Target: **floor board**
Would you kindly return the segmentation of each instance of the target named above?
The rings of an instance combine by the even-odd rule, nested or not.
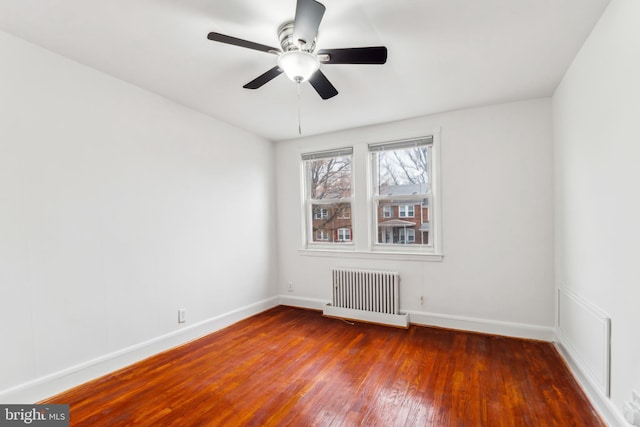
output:
[[[361,323],[352,324],[323,317],[317,312],[280,306],[185,345],[160,354],[51,398],[45,403],[70,403],[72,426],[271,426],[604,426],[552,344],[412,325],[408,330]]]

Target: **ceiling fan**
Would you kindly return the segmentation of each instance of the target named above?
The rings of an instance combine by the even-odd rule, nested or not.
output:
[[[243,86],[248,89],[257,89],[284,72],[291,80],[297,83],[308,81],[323,99],[329,99],[339,93],[319,68],[321,64],[385,64],[387,57],[387,49],[383,46],[315,50],[319,26],[326,9],[324,5],[315,0],[297,0],[295,16],[294,20],[283,23],[278,29],[278,33],[281,49],[214,32],[208,34],[209,40],[242,47],[277,55],[277,65]]]

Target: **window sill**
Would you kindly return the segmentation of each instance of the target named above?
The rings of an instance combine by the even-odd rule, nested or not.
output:
[[[306,249],[298,249],[300,255],[306,256],[350,258],[355,259],[374,259],[378,260],[383,259],[388,260],[409,261],[432,262],[442,262],[444,257],[442,254],[420,253],[394,252],[375,250],[377,251],[357,251],[350,248],[335,248],[327,249],[310,248]]]

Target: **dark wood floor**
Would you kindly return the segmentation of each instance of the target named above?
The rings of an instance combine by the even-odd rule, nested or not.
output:
[[[322,317],[320,313],[280,306],[201,339],[153,357],[49,399],[46,403],[70,403],[72,426],[118,426],[123,425],[162,426],[436,426],[603,426],[601,421],[562,361],[552,344],[426,327],[411,326],[408,330],[358,323],[351,325],[339,320]]]

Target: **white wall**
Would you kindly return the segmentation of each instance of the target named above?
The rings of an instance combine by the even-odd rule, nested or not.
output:
[[[275,185],[273,144],[0,32],[0,293],[0,401],[12,400],[14,390],[104,359],[174,332],[275,298]],[[186,307],[188,323],[177,325],[177,308]],[[36,390],[23,396],[46,397]]]
[[[370,268],[399,271],[401,275],[401,309],[410,312],[412,321],[471,329],[552,339],[548,332],[554,323],[553,252],[552,127],[550,99],[534,100],[458,111],[319,136],[280,142],[276,146],[278,204],[279,286],[289,303],[318,307],[331,300],[330,269],[335,266]],[[348,146],[361,151],[370,143],[424,135],[432,129],[441,129],[442,190],[443,198],[443,238],[444,258],[442,262],[391,260],[384,257],[310,256],[301,251],[300,200],[300,152]],[[357,192],[366,188],[365,162],[354,166]],[[367,209],[354,210],[356,232],[367,219]],[[287,286],[291,280],[294,290],[288,293]],[[425,297],[424,305],[420,305],[420,295]]]
[[[611,316],[612,343],[611,356],[611,400],[620,414],[624,400],[630,400],[632,388],[640,391],[640,274],[638,258],[638,243],[640,239],[640,44],[640,3],[636,0],[612,0],[610,4],[563,79],[553,98],[555,151],[556,259],[556,282],[558,287],[570,289]]]

